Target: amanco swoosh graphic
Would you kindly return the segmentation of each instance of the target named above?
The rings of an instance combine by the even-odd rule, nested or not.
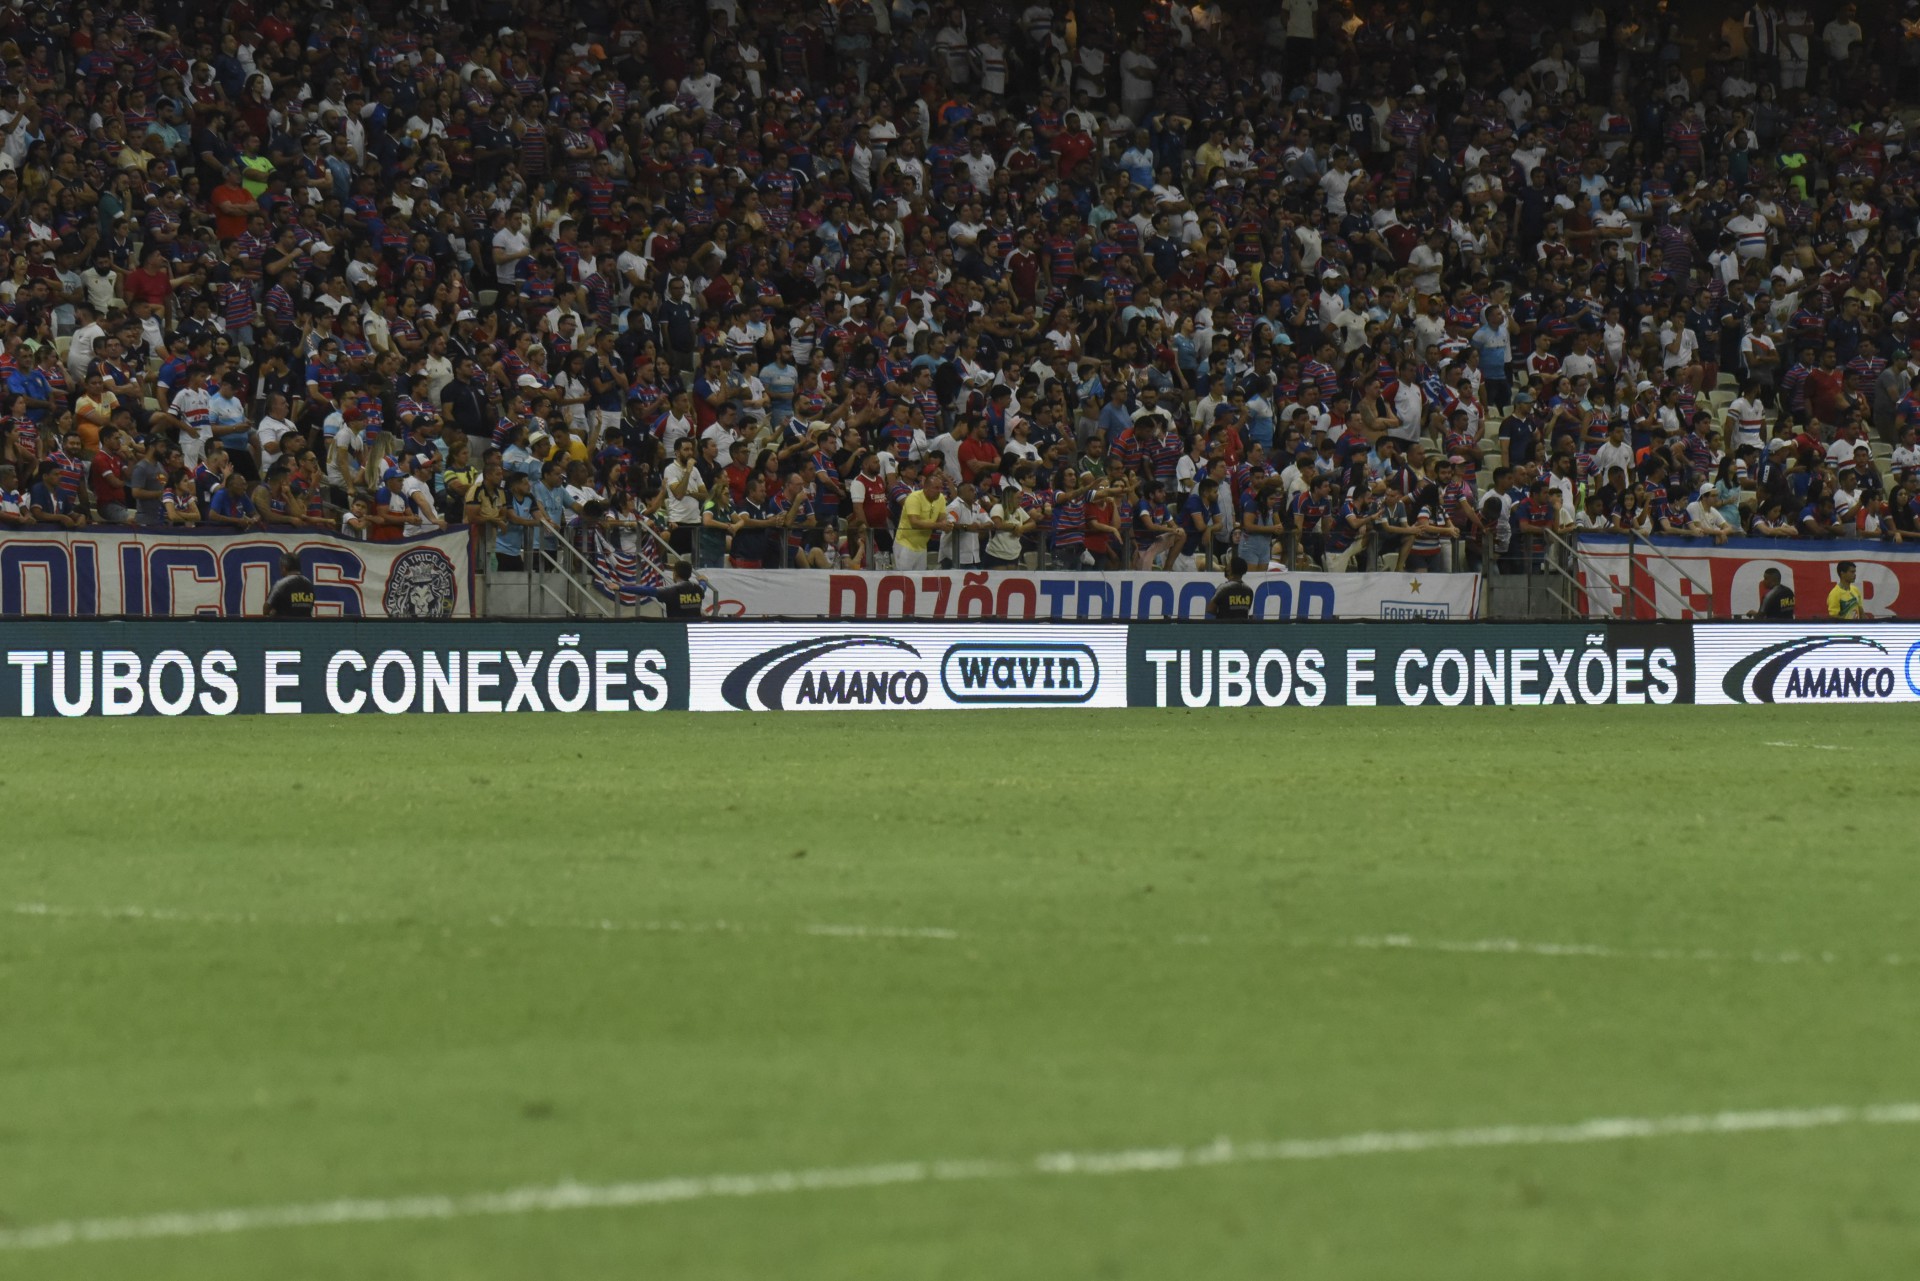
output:
[[[1848,644],[1863,645],[1885,654],[1889,653],[1884,645],[1861,634],[1811,638],[1781,642],[1764,648],[1737,661],[1723,677],[1723,690],[1730,699],[1742,703],[1775,703],[1774,688],[1780,675],[1792,662],[1822,649]]]
[[[888,647],[919,657],[919,651],[909,644],[890,637],[875,635],[852,635],[818,638],[794,642],[759,654],[735,667],[723,680],[720,693],[728,705],[739,710],[756,710],[752,699],[757,693],[759,706],[767,710],[782,711],[785,686],[796,671],[813,659],[839,650],[864,646]]]

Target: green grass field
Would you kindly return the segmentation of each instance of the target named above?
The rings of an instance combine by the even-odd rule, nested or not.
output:
[[[1901,708],[1668,709],[277,719],[9,724],[0,857],[0,1277],[61,1278],[1270,1278],[1913,1278],[1920,1263],[1920,1129],[1918,1112],[1776,1116],[1777,1111],[1920,1101],[1919,735]],[[1561,1130],[1259,1149],[1260,1142],[1719,1113],[1766,1112],[1755,1132],[1668,1134],[1589,1143]],[[1040,1160],[1176,1146],[1199,1154]],[[760,1176],[828,1170],[810,1190]]]

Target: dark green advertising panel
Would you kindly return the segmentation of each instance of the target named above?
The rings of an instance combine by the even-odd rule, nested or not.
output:
[[[30,717],[651,711],[688,709],[691,679],[687,626],[673,623],[420,622],[14,621],[0,637],[0,717]],[[1171,622],[1064,629],[1032,624],[1037,640],[1081,644],[1091,631],[1125,633],[1125,698],[1133,707],[1210,707],[1658,705],[1693,702],[1692,632],[1685,625],[1304,624]]]
[[[685,625],[662,623],[585,623],[208,622],[8,622],[0,636],[0,717],[356,714],[651,711],[687,708],[687,646]]]
[[[1128,703],[1134,707],[1515,706],[1685,703],[1691,701],[1692,669],[1689,637],[1682,627],[1631,626],[1435,624],[1381,625],[1173,624],[1132,626],[1128,646]]]

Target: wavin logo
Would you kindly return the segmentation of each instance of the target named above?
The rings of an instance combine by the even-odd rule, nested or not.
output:
[[[825,672],[803,671],[818,659],[847,650],[866,647],[888,648],[919,659],[919,651],[905,642],[879,635],[850,635],[806,640],[792,643],[762,653],[736,666],[723,680],[720,692],[727,705],[739,710],[784,710],[796,674],[801,679],[792,693],[795,706],[851,706],[914,705],[925,701],[928,689],[927,675],[917,670],[862,670],[839,667]]]
[[[1817,652],[1847,645],[1859,645],[1891,658],[1885,646],[1867,636],[1851,635],[1813,638],[1782,642],[1767,647],[1736,661],[1723,678],[1723,692],[1733,701],[1743,703],[1774,703],[1783,699],[1844,699],[1879,700],[1892,695],[1893,675],[1891,667],[1854,665],[1797,669],[1793,664]]]
[[[1023,644],[962,643],[950,647],[941,665],[941,680],[947,696],[954,702],[987,704],[1086,703],[1094,697],[1098,684],[1098,660],[1093,650],[1087,645],[1057,643]]]

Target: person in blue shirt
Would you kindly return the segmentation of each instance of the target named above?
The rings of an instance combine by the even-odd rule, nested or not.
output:
[[[561,462],[557,458],[548,460],[542,467],[540,477],[535,483],[532,491],[536,501],[552,530],[564,529],[568,515],[568,501]],[[550,551],[556,547],[556,535],[550,531],[542,531],[538,536],[540,546]]]
[[[495,547],[497,567],[502,570],[515,571],[524,569],[528,533],[541,523],[540,508],[532,492],[532,479],[524,472],[512,472],[508,477],[506,505],[502,513],[505,523],[497,533]]]
[[[1098,426],[1110,445],[1132,426],[1132,417],[1126,403],[1128,387],[1122,382],[1116,382],[1109,390],[1108,403],[1102,407],[1098,419]]]
[[[50,381],[45,371],[37,366],[25,369],[16,369],[7,376],[7,388],[10,396],[24,396],[26,400],[26,416],[35,423],[41,422],[53,407],[53,394]]]
[[[247,479],[236,470],[228,473],[219,488],[214,492],[208,507],[208,521],[212,524],[238,530],[256,529],[262,525],[257,509],[247,494]]]
[[[1472,334],[1471,343],[1478,353],[1488,404],[1505,410],[1509,402],[1510,388],[1508,367],[1512,357],[1512,340],[1502,308],[1492,304],[1484,310],[1481,326]]]
[[[782,341],[778,346],[775,360],[761,367],[758,376],[768,398],[767,414],[769,423],[776,427],[782,426],[794,414],[794,397],[799,378],[799,372],[793,361],[791,345]]]
[[[529,433],[526,424],[515,425],[512,438],[502,455],[502,464],[509,474],[523,474],[531,482],[540,476],[541,464],[534,451],[545,446],[550,438],[544,430],[535,430]]]
[[[77,510],[73,499],[64,494],[59,483],[60,466],[52,461],[43,461],[38,468],[36,482],[30,487],[27,502],[27,512],[36,523],[72,528],[84,527],[85,519]]]
[[[1499,433],[1503,463],[1511,467],[1536,460],[1539,444],[1539,427],[1533,416],[1533,403],[1523,392],[1513,413],[1502,421]]]
[[[1200,482],[1195,493],[1188,496],[1182,505],[1180,525],[1184,538],[1180,553],[1174,560],[1172,568],[1178,572],[1190,572],[1198,569],[1198,558],[1210,549],[1215,537],[1215,528],[1218,517],[1218,482],[1210,477]]]

